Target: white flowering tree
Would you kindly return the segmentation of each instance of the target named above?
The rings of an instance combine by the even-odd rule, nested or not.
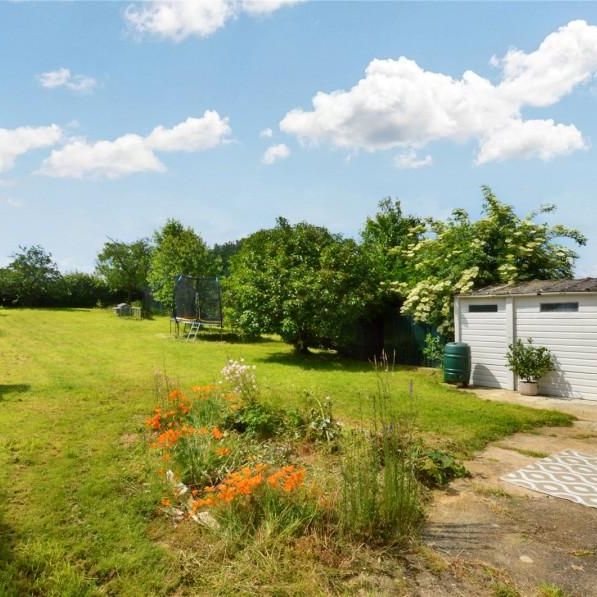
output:
[[[448,337],[453,333],[453,296],[489,285],[536,279],[564,279],[572,277],[576,253],[569,245],[584,245],[587,239],[577,230],[563,226],[536,222],[537,217],[554,211],[556,206],[546,205],[522,218],[516,215],[512,206],[500,202],[489,187],[483,187],[483,217],[473,223],[466,211],[457,208],[446,222],[428,219],[424,225],[418,224],[409,231],[409,243],[395,249],[399,254],[400,272],[389,286],[404,297],[402,312],[411,315],[415,320],[434,325],[443,336]],[[561,244],[559,239],[569,244]]]

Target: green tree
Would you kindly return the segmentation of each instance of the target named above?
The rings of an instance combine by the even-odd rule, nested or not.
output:
[[[362,245],[364,250],[370,255],[372,263],[380,269],[380,274],[384,280],[396,281],[396,276],[406,271],[400,264],[404,251],[409,245],[418,240],[425,229],[424,221],[417,217],[403,214],[400,201],[386,197],[378,203],[378,210],[374,217],[368,217],[361,232]]]
[[[327,229],[302,222],[292,227],[284,218],[278,218],[276,228],[256,232],[244,241],[240,250],[231,260],[231,274],[225,285],[225,300],[232,323],[247,335],[255,336],[264,333],[278,333],[286,341],[293,344],[298,351],[306,352],[310,346],[335,346],[345,322],[358,316],[368,302],[374,299],[379,287],[378,281],[370,277],[370,263],[355,242],[330,233]]]
[[[210,275],[212,268],[210,262],[208,248],[200,236],[190,227],[185,228],[179,221],[170,218],[163,227],[154,233],[154,242],[155,246],[151,261],[148,279],[156,299],[170,309],[173,304],[173,296],[175,279],[179,274],[199,277]]]
[[[122,288],[111,289],[103,278],[89,273],[75,271],[63,274],[61,284],[61,295],[59,301],[60,306],[77,307],[93,307],[100,303],[105,304],[111,300],[115,301],[123,292]]]
[[[420,226],[414,226],[412,237],[417,240],[400,249],[400,271],[395,274],[394,289],[404,297],[403,313],[412,315],[414,319],[436,326],[443,335],[448,336],[453,332],[453,296],[489,285],[536,279],[563,279],[572,277],[574,262],[578,256],[573,249],[556,241],[561,238],[578,245],[586,245],[586,238],[577,230],[560,225],[552,225],[534,221],[539,215],[554,212],[555,206],[545,205],[523,218],[517,216],[512,206],[500,202],[488,186],[483,191],[482,218],[472,222],[466,210],[456,209],[446,222],[427,219],[424,234],[420,234]]]
[[[230,273],[230,264],[232,257],[238,253],[243,243],[243,239],[232,241],[220,244],[216,244],[209,250],[210,270],[213,275],[223,277],[227,277]]]
[[[61,274],[51,255],[38,245],[34,245],[30,247],[19,246],[19,251],[11,256],[13,260],[6,268],[12,272],[12,280],[14,295],[13,304],[23,306],[45,306],[51,304],[55,295],[59,290],[58,286],[61,278]]]
[[[17,304],[19,282],[16,274],[12,269],[8,268],[0,268],[0,305],[5,306],[13,306]]]
[[[97,257],[96,264],[96,273],[105,280],[111,290],[115,292],[122,291],[126,292],[127,300],[130,304],[134,296],[138,296],[147,284],[152,251],[151,245],[147,239],[142,239],[128,243],[112,240],[106,242]]]

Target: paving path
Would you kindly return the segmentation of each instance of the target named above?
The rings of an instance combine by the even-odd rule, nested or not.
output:
[[[571,428],[544,428],[528,433],[519,433],[492,444],[466,464],[473,477],[454,482],[447,491],[436,493],[424,534],[425,543],[439,559],[435,566],[446,567],[447,595],[497,595],[500,587],[514,586],[525,596],[543,595],[538,588],[548,584],[561,588],[565,594],[580,597],[597,597],[597,510],[521,488],[500,480],[501,476],[530,464],[537,459],[569,448],[587,454],[597,454],[597,402],[520,396],[516,393],[502,390],[472,389],[481,398],[522,404],[538,408],[553,408],[575,415],[578,419]],[[428,591],[420,584],[419,595],[442,595],[431,586]]]

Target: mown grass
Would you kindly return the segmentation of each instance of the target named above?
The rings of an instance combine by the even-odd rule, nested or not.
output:
[[[244,359],[257,367],[258,380],[266,398],[280,405],[301,406],[305,392],[332,397],[336,415],[347,422],[358,419],[367,396],[376,390],[376,378],[369,364],[344,360],[329,354],[295,356],[287,345],[271,339],[252,344],[220,342],[217,337],[192,344],[170,338],[165,317],[150,321],[122,320],[105,311],[67,310],[0,310],[0,595],[160,595],[194,586],[214,587],[193,564],[192,540],[187,540],[183,552],[173,543],[171,523],[156,515],[159,492],[141,432],[154,403],[153,374],[159,369],[183,386],[213,382],[228,357]],[[431,370],[400,369],[392,373],[394,388],[405,390],[412,379],[417,397],[418,427],[436,442],[447,444],[461,453],[470,453],[491,441],[517,431],[543,425],[568,425],[568,415],[481,400],[441,385]],[[304,560],[305,576],[315,589],[324,566]],[[236,572],[223,566],[220,579],[238,580],[243,568]],[[282,557],[279,581],[290,582],[292,568],[285,571]],[[280,564],[277,554],[264,554],[264,561]],[[246,571],[255,571],[255,562],[248,561]],[[310,584],[299,585],[296,591],[308,591]],[[254,588],[257,573],[245,586]],[[275,586],[271,570],[265,578]]]

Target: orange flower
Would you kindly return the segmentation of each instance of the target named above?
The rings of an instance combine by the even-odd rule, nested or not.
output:
[[[216,389],[216,385],[204,385],[202,386],[196,386],[192,387],[192,391],[198,394],[200,399],[209,399]]]
[[[217,447],[215,451],[218,456],[223,457],[228,456],[231,452],[230,448],[224,447]]]
[[[173,429],[168,429],[157,437],[154,447],[169,448],[173,447],[178,441],[182,435],[181,431]]]
[[[169,392],[168,397],[171,400],[175,400],[179,398],[182,398],[183,396],[182,392],[178,389],[174,389]]]
[[[169,507],[171,506],[171,502],[169,498],[165,497],[164,496],[161,500],[161,505],[165,507]]]
[[[215,427],[211,430],[211,433],[214,439],[219,440],[223,438],[225,436],[224,435],[219,428]]]

